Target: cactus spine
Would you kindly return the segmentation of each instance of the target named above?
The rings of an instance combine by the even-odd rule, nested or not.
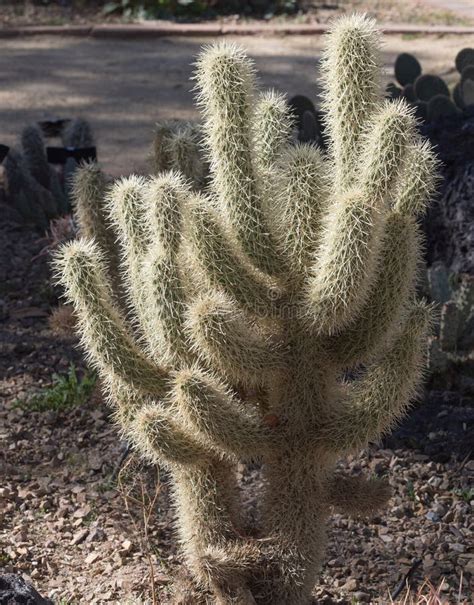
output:
[[[382,505],[389,493],[380,483],[334,475],[337,458],[382,436],[404,415],[422,374],[430,308],[414,299],[420,245],[415,217],[423,212],[435,185],[433,152],[415,133],[415,117],[403,102],[384,104],[379,89],[378,35],[373,22],[359,15],[337,21],[328,38],[324,74],[329,150],[328,158],[310,145],[285,146],[290,121],[279,97],[271,93],[254,101],[253,65],[238,47],[224,43],[205,49],[198,63],[197,78],[211,180],[208,193],[194,193],[180,174],[166,171],[151,179],[132,177],[119,181],[108,194],[108,208],[122,248],[121,264],[131,312],[124,315],[116,308],[107,274],[106,253],[99,237],[78,240],[64,247],[57,261],[58,273],[77,314],[84,347],[105,381],[123,430],[145,456],[168,467],[172,474],[180,540],[196,586],[192,603],[291,605],[308,604],[324,551],[325,521],[333,507],[355,514],[366,514]],[[245,519],[236,499],[235,464],[247,460],[262,460],[266,486],[261,511],[260,542],[245,537]],[[344,381],[345,370],[363,362],[366,370],[354,380]]]

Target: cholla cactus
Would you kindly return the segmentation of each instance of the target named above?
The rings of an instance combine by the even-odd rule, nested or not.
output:
[[[95,143],[93,133],[90,125],[84,118],[77,118],[68,123],[61,134],[62,142],[64,147],[77,148],[77,149],[94,147]],[[72,189],[75,174],[78,167],[78,163],[73,157],[68,157],[63,168],[63,174],[64,186],[67,197],[72,199],[74,194]]]
[[[195,189],[201,189],[205,184],[208,174],[208,168],[206,160],[202,152],[202,133],[199,125],[188,122],[176,120],[171,120],[156,123],[151,156],[152,173],[157,175],[164,171],[175,170],[183,174],[189,181]]]
[[[196,587],[189,603],[299,605],[308,604],[324,551],[325,521],[333,507],[357,516],[381,507],[389,492],[379,481],[334,475],[336,460],[382,436],[404,415],[422,374],[430,308],[414,299],[420,244],[416,218],[424,210],[434,186],[435,159],[428,145],[417,137],[414,116],[403,102],[383,102],[379,88],[378,37],[373,22],[360,15],[338,20],[329,35],[323,73],[329,154],[326,158],[313,145],[286,146],[290,123],[279,95],[265,95],[254,101],[254,66],[240,49],[226,42],[205,49],[197,64],[197,78],[211,178],[207,194],[192,192],[181,174],[167,171],[149,179],[132,177],[117,182],[108,195],[109,213],[120,239],[122,271],[130,309],[126,316],[117,310],[108,277],[106,250],[98,239],[82,239],[64,247],[56,266],[77,315],[82,343],[105,383],[123,432],[149,460],[165,465],[171,472],[180,539]],[[245,516],[236,497],[235,463],[260,459],[265,477],[259,541],[245,536]],[[347,369],[364,368],[349,381]]]
[[[49,219],[56,218],[59,214],[64,214],[69,210],[68,203],[60,182],[58,174],[55,169],[48,164],[44,138],[40,128],[36,125],[29,125],[23,129],[21,139],[25,163],[33,177],[45,191],[50,192],[46,195],[49,202],[46,208],[47,214]]]

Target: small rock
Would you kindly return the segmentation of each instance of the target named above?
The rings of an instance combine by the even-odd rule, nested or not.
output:
[[[92,527],[94,528],[91,528],[88,534],[86,539],[86,543],[89,543],[95,541],[100,541],[104,539],[105,538],[105,534],[103,530],[102,529],[97,527]]]
[[[357,590],[358,586],[358,581],[354,578],[350,578],[343,584],[342,589],[349,592],[351,592]]]
[[[79,544],[85,540],[89,533],[89,528],[85,528],[75,533],[70,543],[70,545],[74,546]]]
[[[459,553],[464,553],[466,549],[466,548],[463,544],[459,543],[454,543],[450,544],[450,550],[452,550]]]
[[[0,603],[16,603],[24,605],[53,605],[52,601],[43,597],[28,583],[19,575],[11,574],[0,574]]]
[[[132,547],[132,545],[131,541],[127,539],[127,540],[124,541],[121,546],[122,546],[122,551],[127,553],[131,551]]]
[[[371,596],[369,594],[362,591],[355,591],[353,595],[354,599],[359,602],[368,602],[371,600]]]
[[[99,553],[95,552],[92,552],[86,557],[85,562],[88,565],[90,565],[96,561],[99,557]]]

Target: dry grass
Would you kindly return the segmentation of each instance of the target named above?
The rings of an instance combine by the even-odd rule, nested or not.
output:
[[[73,309],[71,305],[60,305],[54,309],[49,317],[48,322],[50,328],[55,335],[68,338],[74,337],[75,333],[76,319]]]
[[[468,601],[461,597],[463,578],[461,573],[459,592],[458,597],[455,603],[447,599],[443,594],[443,590],[445,582],[444,579],[436,586],[426,578],[423,584],[415,591],[414,591],[408,587],[406,594],[403,598],[396,601],[391,600],[391,605],[469,605]]]

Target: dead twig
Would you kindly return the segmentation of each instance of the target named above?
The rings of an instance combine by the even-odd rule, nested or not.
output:
[[[422,559],[416,559],[411,566],[404,576],[395,589],[390,595],[392,601],[396,599],[402,592],[405,588],[410,589],[410,582],[414,574],[420,566],[422,562]]]

